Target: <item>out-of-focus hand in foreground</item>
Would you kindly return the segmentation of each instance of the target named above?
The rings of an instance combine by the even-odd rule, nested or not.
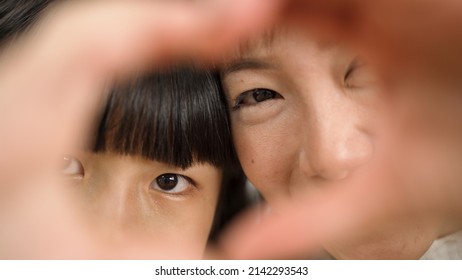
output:
[[[287,9],[287,18],[298,25],[304,25],[321,37],[327,39],[343,40],[368,54],[380,67],[385,68],[389,71],[404,73],[410,75],[409,70],[420,75],[430,73],[441,77],[457,79],[462,70],[462,58],[459,53],[462,43],[462,32],[460,16],[462,9],[462,2],[455,0],[438,1],[434,0],[377,1],[357,0],[330,0],[326,1],[310,0],[289,1]]]
[[[112,81],[146,69],[150,66],[167,63],[174,58],[187,59],[193,58],[211,61],[236,44],[237,40],[251,35],[268,24],[275,15],[277,1],[221,1],[195,2],[181,1],[68,1],[53,5],[38,23],[26,34],[4,45],[0,53],[0,197],[0,258],[171,258],[197,258],[201,255],[192,255],[187,248],[168,248],[138,234],[128,234],[124,237],[110,238],[108,234],[97,230],[83,219],[55,175],[63,156],[78,148],[89,122],[96,117],[106,85]]]
[[[70,1],[53,8],[33,30],[2,50],[0,58],[0,208],[0,258],[118,258],[193,257],[185,249],[166,248],[140,237],[132,243],[110,240],[85,223],[73,209],[72,202],[52,176],[57,160],[77,146],[78,135],[83,134],[101,99],[105,83],[125,76],[154,64],[166,63],[175,58],[198,58],[209,61],[219,57],[242,39],[280,20],[291,21],[323,36],[345,40],[371,54],[388,71],[398,65],[429,73],[460,74],[462,56],[456,50],[460,44],[460,1],[453,0],[401,1],[307,1],[286,1],[282,7],[279,1],[247,0],[243,1],[218,1],[185,3],[181,1]],[[260,258],[297,257],[322,243],[336,239],[339,231],[354,235],[370,221],[389,220],[404,212],[415,216],[416,224],[427,226],[427,222],[420,223],[419,218],[426,213],[416,201],[417,208],[403,206],[394,200],[396,193],[387,190],[388,179],[380,180],[388,174],[380,173],[371,179],[385,186],[367,189],[371,182],[360,182],[357,186],[283,206],[276,216],[258,225],[250,226],[248,220],[236,225],[224,239],[221,253],[233,258]],[[421,249],[406,256],[418,256]]]

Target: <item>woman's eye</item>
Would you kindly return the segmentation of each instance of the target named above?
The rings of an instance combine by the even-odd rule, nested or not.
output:
[[[365,88],[365,87],[377,84],[377,76],[373,72],[371,68],[365,63],[358,59],[355,59],[350,65],[348,69],[345,74],[344,83],[346,88]]]
[[[157,190],[168,193],[173,194],[177,194],[183,192],[189,188],[189,187],[194,186],[191,179],[187,177],[181,175],[175,174],[162,174],[155,179],[151,184],[150,187]]]
[[[83,166],[79,160],[75,158],[68,156],[64,156],[63,159],[63,163],[61,171],[61,174],[68,177],[73,177],[80,178],[84,176],[84,170]]]
[[[272,90],[268,89],[258,88],[259,89],[254,89],[247,91],[243,93],[238,96],[233,107],[233,111],[238,109],[242,106],[252,106],[257,105],[257,104],[271,99],[275,99],[282,98],[282,96],[278,93]]]

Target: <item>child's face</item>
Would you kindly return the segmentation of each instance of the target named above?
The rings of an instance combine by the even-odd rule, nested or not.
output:
[[[292,30],[276,32],[270,43],[261,41],[227,65],[222,73],[224,87],[231,107],[231,119],[233,136],[240,161],[246,174],[250,180],[262,193],[269,203],[273,204],[282,197],[295,196],[298,190],[328,185],[332,182],[349,178],[364,164],[368,161],[373,152],[374,143],[374,123],[378,94],[375,88],[375,78],[366,66],[356,61],[354,57],[336,46],[318,44],[301,32]]]
[[[111,230],[111,235],[116,237],[126,231],[138,230],[153,240],[162,241],[162,245],[170,245],[174,248],[181,249],[189,248],[198,254],[202,253],[205,247],[211,227],[217,203],[222,174],[220,169],[208,164],[197,164],[183,170],[155,161],[145,160],[138,157],[104,153],[99,154],[91,153],[86,153],[74,158],[67,158],[62,173],[72,181],[76,192],[81,197],[85,207],[96,220],[98,224]]]

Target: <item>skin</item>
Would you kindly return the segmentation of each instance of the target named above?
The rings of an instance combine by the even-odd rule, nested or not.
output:
[[[460,110],[454,108],[455,104],[460,104],[460,54],[455,50],[460,49],[460,30],[460,2],[456,1],[337,1],[301,1],[291,1],[292,9],[287,13],[289,21],[309,29],[319,37],[343,41],[363,51],[385,78],[398,76],[405,85],[395,95],[399,110],[392,112],[394,132],[389,134],[394,140],[387,140],[392,148],[388,150],[388,166],[379,166],[380,172],[367,180],[353,184],[341,184],[343,191],[339,189],[313,199],[305,198],[301,205],[296,205],[290,200],[282,203],[277,214],[252,227],[250,217],[244,218],[241,227],[236,227],[223,239],[222,248],[228,258],[276,258],[293,256],[314,249],[316,244],[333,236],[337,240],[345,238],[346,232],[363,235],[362,242],[350,242],[350,246],[357,252],[356,258],[374,257],[391,258],[418,258],[433,239],[460,229],[461,205],[461,144]],[[388,228],[379,225],[394,215],[386,216],[401,208],[394,217],[413,223],[423,219],[429,221],[436,217],[437,222],[429,226],[421,223],[413,230],[398,231],[396,225]],[[399,238],[393,242],[385,242],[380,246],[369,246],[366,241],[368,226],[373,226],[377,237],[393,234]],[[323,227],[323,221],[344,222],[329,228]],[[383,170],[391,170],[395,173],[391,177]],[[397,206],[394,210],[386,204]],[[399,182],[393,182],[392,178],[398,178]],[[365,246],[369,250],[361,252]]]
[[[138,234],[129,234],[116,241],[107,238],[107,233],[86,223],[74,206],[75,196],[67,194],[67,190],[56,177],[56,159],[70,151],[77,150],[81,137],[95,119],[95,108],[102,104],[104,90],[107,81],[116,78],[124,79],[147,68],[168,62],[177,57],[192,57],[206,61],[215,60],[242,38],[250,36],[274,21],[278,6],[278,0],[270,3],[266,0],[246,1],[213,1],[208,5],[151,1],[69,1],[58,3],[49,10],[34,28],[1,50],[0,61],[1,114],[4,121],[0,121],[0,134],[4,135],[1,141],[0,180],[1,203],[0,220],[9,230],[0,232],[0,258],[72,258],[148,258],[198,258],[197,254],[190,254],[188,248],[172,248],[171,243],[165,244],[164,240],[140,239]],[[35,232],[32,239],[29,232]]]
[[[256,225],[252,223],[251,216],[242,219],[240,227],[236,226],[223,239],[221,247],[228,258],[260,258],[305,257],[307,252],[313,252],[321,242],[334,257],[352,259],[413,259],[420,258],[429,247],[433,240],[461,229],[461,206],[460,202],[462,181],[461,172],[462,137],[460,124],[461,112],[457,107],[461,99],[457,86],[432,80],[411,80],[408,76],[392,94],[393,111],[389,115],[394,126],[379,138],[390,137],[376,148],[377,152],[372,160],[365,165],[359,180],[352,182],[339,181],[320,195],[306,195],[296,199],[301,203],[295,203],[292,198],[278,205],[277,215],[271,215]],[[420,92],[417,99],[415,93]]]
[[[379,95],[375,89],[372,75],[366,66],[355,67],[355,57],[334,46],[317,44],[314,40],[296,31],[280,31],[270,46],[253,47],[238,59],[230,63],[224,70],[223,83],[231,107],[235,106],[237,98],[247,91],[258,88],[270,89],[277,92],[277,96],[257,103],[252,96],[245,97],[240,108],[233,108],[231,114],[234,139],[240,161],[248,177],[261,191],[268,202],[273,205],[281,198],[291,198],[296,197],[300,189],[313,189],[324,188],[340,180],[350,180],[360,167],[369,161],[374,151],[375,120],[378,115],[377,103]]]
[[[402,158],[395,166],[407,172],[406,182],[416,186],[414,195],[427,196],[431,198],[427,203],[434,206],[442,215],[441,219],[442,223],[439,236],[445,235],[461,229],[462,206],[459,201],[462,194],[462,144],[462,127],[461,123],[462,113],[456,106],[462,101],[460,93],[460,84],[449,83],[448,81],[439,81],[429,78],[430,82],[426,83],[421,79],[410,79],[404,82],[400,83],[400,87],[396,89],[395,106],[395,114],[400,120],[397,124],[397,132],[401,135],[400,140],[399,152]],[[420,92],[417,99],[413,92]]]
[[[263,39],[252,44],[238,57],[225,67],[222,76],[225,90],[231,110],[232,130],[238,156],[248,178],[261,192],[268,203],[276,212],[284,212],[288,201],[317,205],[300,212],[330,213],[319,219],[328,221],[331,234],[325,234],[324,246],[334,257],[345,259],[383,258],[387,259],[418,258],[425,253],[434,239],[449,232],[443,230],[449,223],[454,231],[454,220],[450,220],[441,206],[445,203],[452,205],[456,191],[435,191],[435,175],[455,179],[446,173],[437,173],[420,163],[427,161],[415,155],[428,155],[444,165],[452,166],[454,160],[435,146],[454,147],[454,145],[442,145],[441,141],[431,141],[421,146],[413,144],[418,137],[410,133],[408,126],[423,121],[409,120],[396,111],[390,111],[399,104],[409,107],[411,102],[403,100],[393,100],[383,93],[383,89],[371,68],[338,46],[319,43],[299,29],[281,30],[276,31],[271,42],[267,42]],[[309,197],[336,197],[340,191],[351,192],[342,203],[325,202],[328,207]],[[331,208],[342,208],[349,213],[330,216]],[[347,220],[350,214],[358,219],[349,226],[342,223]],[[434,213],[428,209],[438,209],[438,218],[433,219]],[[390,117],[391,113],[399,114],[398,122]],[[272,92],[264,91],[248,92],[256,89],[268,89]],[[425,181],[432,179],[432,185]],[[393,131],[388,129],[393,123]]]
[[[115,258],[166,257],[162,253],[171,252],[171,247],[163,252],[157,244],[137,243],[137,238],[128,238],[124,245],[100,242],[100,233],[84,226],[73,213],[72,201],[62,194],[62,186],[45,174],[55,174],[55,159],[78,145],[79,133],[94,119],[88,116],[102,91],[100,82],[113,77],[115,73],[127,74],[127,69],[143,68],[149,60],[154,64],[165,61],[165,57],[199,56],[207,61],[211,60],[210,54],[220,54],[239,38],[246,37],[275,21],[275,14],[281,15],[281,21],[296,19],[300,27],[318,30],[320,35],[343,39],[373,54],[377,61],[388,61],[386,69],[400,69],[423,70],[420,89],[432,84],[427,75],[438,73],[438,79],[446,79],[448,73],[459,75],[461,67],[460,36],[455,36],[453,31],[460,31],[460,1],[454,0],[440,1],[428,0],[429,5],[422,9],[421,1],[350,1],[346,0],[318,1],[289,1],[290,9],[276,9],[275,1],[262,0],[228,1],[212,1],[219,9],[209,9],[207,5],[200,5],[199,9],[205,16],[197,16],[198,9],[181,3],[177,6],[155,1],[74,1],[87,8],[66,7],[51,12],[48,18],[52,20],[42,25],[39,33],[32,33],[23,41],[10,47],[14,54],[2,57],[0,83],[3,109],[10,108],[14,110],[2,110],[2,119],[9,122],[0,123],[2,156],[0,160],[2,209],[0,219],[8,232],[1,231],[1,258]],[[316,217],[326,218],[325,212],[307,211],[317,209],[312,205],[301,208],[290,203],[282,216],[263,221],[256,227],[244,222],[234,228],[240,233],[224,241],[223,251],[231,258],[265,258],[292,255],[299,250],[308,251],[317,240],[313,234],[321,228]],[[350,191],[337,195],[337,201],[331,196],[319,200],[319,204],[336,201],[337,214],[345,212],[345,201],[358,193]],[[342,8],[350,8],[349,4],[354,4],[363,12],[349,18],[353,24],[345,24]],[[350,217],[355,221],[371,209],[365,208]],[[304,9],[306,4],[325,7],[323,9]],[[449,22],[434,16],[437,9],[444,19],[452,18]],[[371,192],[369,199],[379,196]],[[411,6],[410,13],[402,8]],[[222,40],[217,40],[217,34],[223,35]],[[19,141],[19,139],[32,139],[35,141]],[[310,19],[324,19],[313,23]],[[22,102],[31,98],[36,102]],[[413,94],[420,93],[414,88]]]
[[[138,231],[151,238],[157,239],[174,248],[188,248],[198,256],[204,251],[212,224],[218,198],[222,174],[221,170],[209,164],[196,164],[184,170],[156,161],[146,160],[136,156],[123,156],[111,153],[85,153],[76,158],[67,158],[61,172],[72,184],[72,188],[77,194],[82,205],[94,222],[94,225],[107,232],[109,238],[121,238],[125,233]],[[174,186],[165,189],[165,185],[160,185],[156,179],[165,174],[173,174],[178,181]]]

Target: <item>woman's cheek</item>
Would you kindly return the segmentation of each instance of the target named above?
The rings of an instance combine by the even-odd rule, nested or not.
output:
[[[240,162],[245,173],[249,180],[262,194],[266,200],[271,200],[278,198],[287,191],[292,166],[290,156],[289,148],[286,144],[287,140],[283,133],[274,129],[270,129],[263,125],[259,126],[248,126],[244,127],[234,126],[233,132],[234,134],[234,140]]]

